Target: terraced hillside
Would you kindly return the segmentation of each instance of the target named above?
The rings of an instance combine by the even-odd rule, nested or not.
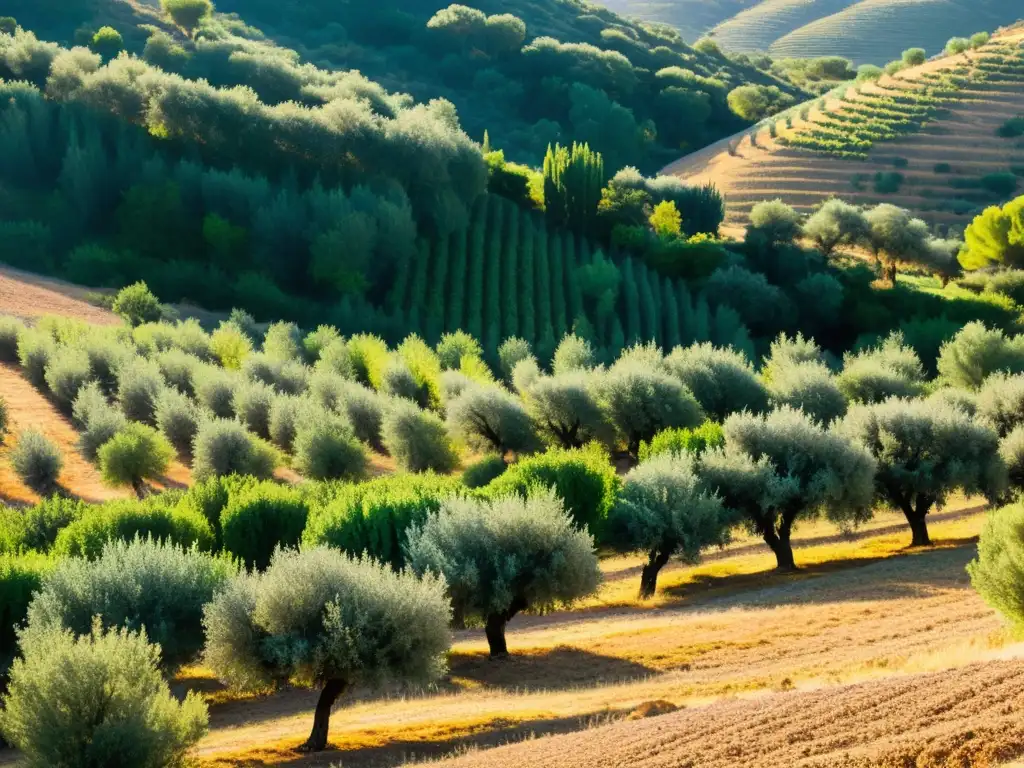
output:
[[[1012,23],[1022,16],[1021,5],[1015,0],[747,0],[607,0],[604,4],[621,13],[673,25],[689,40],[710,33],[727,49],[741,52],[766,51],[778,57],[805,57],[839,55],[853,59],[857,63],[882,63],[899,57],[901,51],[912,45],[920,45],[933,54],[942,49],[949,38]]]
[[[800,106],[744,134],[684,158],[664,170],[690,181],[713,181],[726,197],[729,224],[742,226],[751,207],[759,201],[779,197],[805,212],[831,196],[863,204],[889,202],[907,207],[932,223],[964,227],[980,207],[1008,198],[1019,187],[1018,178],[1024,171],[1024,144],[1021,139],[997,135],[1007,121],[1024,113],[1024,29],[1019,28],[1003,33],[976,53],[943,59]]]

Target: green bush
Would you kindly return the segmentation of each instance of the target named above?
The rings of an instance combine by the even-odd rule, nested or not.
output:
[[[43,389],[46,384],[45,373],[51,357],[56,353],[56,345],[52,336],[37,329],[23,331],[19,336],[17,348],[18,360],[27,379],[38,389]]]
[[[303,338],[301,331],[294,323],[284,322],[278,322],[269,326],[263,342],[263,352],[272,360],[282,363],[302,359],[304,355]]]
[[[355,556],[366,554],[396,568],[404,567],[405,561],[402,545],[409,524],[422,522],[429,513],[438,510],[443,499],[466,493],[466,489],[457,478],[424,473],[420,474],[400,474],[378,478],[361,484],[337,486],[331,497],[312,509],[303,538],[303,546],[330,546]]]
[[[26,331],[26,327],[22,321],[13,317],[0,315],[0,362],[15,363],[19,361],[18,345],[20,335]]]
[[[483,457],[466,468],[462,474],[462,482],[467,488],[474,489],[483,488],[504,474],[509,467],[502,457],[492,454]]]
[[[483,351],[481,345],[476,339],[462,330],[443,335],[437,346],[436,351],[443,370],[457,370],[460,366],[464,357],[483,358]]]
[[[310,418],[315,418],[320,411],[310,398],[282,394],[274,397],[270,408],[268,420],[268,429],[271,442],[285,453],[292,453],[296,433],[300,422]]]
[[[181,703],[171,693],[159,667],[160,648],[147,642],[146,634],[119,630],[104,631],[98,622],[90,634],[79,638],[69,631],[40,632],[21,647],[25,658],[15,661],[10,672],[10,684],[0,722],[3,734],[21,753],[27,766],[138,766],[142,768],[185,768],[188,751],[207,730],[207,711],[200,695],[191,691]]]
[[[265,383],[257,382],[240,381],[235,387],[232,400],[232,409],[238,421],[242,423],[247,429],[261,439],[270,439],[269,419],[274,393],[272,388]]]
[[[169,349],[157,354],[155,358],[165,382],[169,387],[191,397],[195,396],[195,377],[203,362],[197,357],[178,349]]]
[[[88,420],[83,426],[79,436],[78,446],[82,454],[87,460],[95,461],[98,456],[99,449],[129,424],[123,413],[115,407],[104,402],[100,404],[91,404],[87,412]],[[76,402],[76,409],[82,399],[81,395]],[[83,393],[89,389],[85,388]]]
[[[270,479],[279,461],[276,450],[269,444],[253,436],[239,423],[220,419],[210,419],[200,425],[193,447],[193,476],[198,480],[233,474],[249,475],[263,479]]]
[[[1019,492],[1024,489],[1024,426],[1018,426],[1001,439],[999,453],[1007,472],[1008,485],[1012,491]]]
[[[129,423],[98,449],[97,456],[103,482],[114,487],[131,486],[141,498],[145,493],[145,481],[163,477],[174,454],[174,450],[168,440],[153,428],[137,423]]]
[[[298,491],[269,482],[265,482],[231,496],[221,515],[221,533],[224,550],[232,555],[241,559],[249,568],[266,569],[276,548],[281,547],[294,547],[300,542],[310,509]]]
[[[420,472],[430,471],[442,473],[451,472],[458,463],[458,457],[444,423],[437,415],[421,409],[410,401],[396,400],[390,403],[385,413],[381,428],[383,446],[403,471]]]
[[[72,347],[61,346],[54,351],[47,364],[44,375],[46,383],[57,405],[65,412],[69,413],[80,389],[89,382],[92,376],[89,358],[84,350]]]
[[[196,373],[195,386],[197,403],[218,418],[225,419],[233,418],[234,389],[239,380],[238,375],[214,366],[205,366]]]
[[[9,457],[11,464],[21,481],[29,488],[41,495],[48,495],[56,489],[59,475],[63,466],[63,458],[58,447],[38,430],[28,428],[19,435],[17,443],[11,451]]]
[[[651,441],[642,443],[639,452],[639,459],[641,463],[657,456],[666,455],[689,454],[698,456],[706,450],[721,447],[724,443],[724,435],[720,425],[711,421],[707,421],[702,425],[694,429],[669,429],[659,432]]]
[[[506,382],[511,383],[513,371],[518,363],[533,356],[530,344],[524,338],[512,337],[505,340],[498,349],[499,366]]]
[[[347,382],[341,393],[338,409],[343,416],[347,417],[358,439],[374,448],[380,448],[382,444],[381,432],[383,416],[383,400],[378,394],[362,385],[352,382]]]
[[[155,417],[157,400],[165,385],[158,365],[154,362],[139,357],[123,365],[118,372],[118,401],[125,417],[132,421],[136,421],[151,425],[156,423]]]
[[[561,341],[555,351],[552,364],[552,370],[555,375],[590,369],[596,365],[596,354],[590,342],[574,334],[568,334]]]
[[[952,172],[952,168],[951,164],[945,162],[941,162],[936,164],[933,169],[934,173],[939,174],[948,174]]]
[[[898,172],[877,172],[874,177],[873,187],[875,192],[879,194],[893,194],[898,193],[904,181],[904,175]]]
[[[187,515],[198,514],[208,522],[215,538],[215,549],[220,550],[222,540],[221,519],[223,511],[233,497],[249,490],[262,482],[250,476],[230,475],[219,477],[214,477],[194,483],[184,494],[177,503],[176,507]]]
[[[691,392],[708,416],[720,421],[732,413],[745,410],[757,413],[765,410],[769,404],[766,389],[743,354],[730,348],[718,348],[708,343],[696,345],[686,348],[678,347],[665,358],[665,368]]]
[[[201,411],[189,397],[173,389],[167,389],[160,394],[157,400],[155,416],[157,427],[179,456],[183,458],[191,457],[193,444],[201,418]]]
[[[59,563],[32,604],[29,613],[29,625],[32,632],[66,629],[80,636],[89,634],[95,617],[101,615],[104,627],[146,631],[148,638],[161,647],[162,666],[172,674],[179,666],[194,661],[203,647],[204,637],[202,623],[203,607],[236,571],[229,560],[174,545],[141,538],[130,541],[113,541],[106,544],[99,558],[91,561],[72,557]]]
[[[446,405],[448,427],[457,439],[464,441],[471,449],[482,451],[492,451],[503,455],[509,452],[529,453],[540,445],[530,418],[521,401],[499,386],[493,385],[477,385],[468,388]]]
[[[58,495],[54,495],[25,510],[0,507],[0,554],[7,553],[13,554],[27,550],[34,550],[38,552],[48,552],[53,545],[60,531],[82,516],[89,507],[84,502]]]
[[[51,552],[60,557],[78,556],[93,559],[99,556],[108,542],[120,540],[129,541],[139,536],[168,541],[186,548],[194,545],[202,551],[210,551],[214,545],[214,535],[209,523],[202,515],[189,508],[178,508],[173,499],[164,494],[143,501],[133,500],[115,501],[89,507],[75,520],[59,532]]]
[[[565,510],[576,524],[589,530],[600,542],[604,533],[603,526],[609,512],[615,502],[621,484],[606,450],[595,443],[582,448],[570,450],[554,449],[518,461],[486,488],[486,496],[494,499],[511,494],[528,495],[535,488],[553,488],[564,503]]]
[[[33,552],[23,554],[10,554],[0,553],[0,687],[6,687],[8,673],[11,665],[18,653],[17,631],[22,627],[28,613],[29,606],[47,574],[55,567],[55,559]]]
[[[983,188],[996,195],[1002,198],[1007,198],[1012,196],[1017,189],[1019,183],[1019,179],[1014,173],[1008,172],[998,172],[984,175],[980,178],[980,183]]]
[[[1019,115],[1005,121],[997,130],[997,135],[1004,138],[1016,138],[1024,136],[1024,115]]]
[[[158,300],[144,282],[139,282],[122,289],[117,295],[111,307],[114,312],[120,316],[133,328],[149,322],[156,322],[160,320],[162,315],[162,309]]]
[[[1024,629],[1024,504],[1019,502],[990,513],[988,521],[979,539],[977,559],[968,565],[972,585],[990,605],[1000,612],[1017,631]]]
[[[323,414],[317,417],[305,419],[298,424],[293,444],[295,470],[305,477],[314,480],[355,480],[364,476],[367,468],[367,451],[355,436],[349,424],[344,418],[331,414]]]

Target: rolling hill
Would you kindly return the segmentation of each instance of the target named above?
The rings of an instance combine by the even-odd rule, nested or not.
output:
[[[933,61],[872,83],[841,89],[817,101],[802,105],[748,132],[682,159],[664,170],[690,182],[713,180],[726,197],[729,223],[742,226],[751,207],[762,200],[778,197],[805,212],[832,196],[864,204],[891,202],[908,208],[931,223],[963,228],[979,209],[1012,196],[1024,163],[1024,148],[1019,138],[998,135],[1006,122],[1024,112],[1024,51],[1021,47],[1024,31],[1018,28],[999,36],[977,52]]]
[[[1016,21],[1021,15],[1020,4],[1012,0],[814,0],[739,0],[712,2],[701,0],[677,0],[673,2],[649,0],[607,0],[606,5],[625,15],[674,25],[689,41],[710,33],[725,49],[740,52],[767,52],[776,57],[810,57],[838,55],[852,59],[856,64],[885,62],[899,57],[901,51],[913,45],[920,45],[933,54],[941,50],[948,39],[981,30],[990,30]]]

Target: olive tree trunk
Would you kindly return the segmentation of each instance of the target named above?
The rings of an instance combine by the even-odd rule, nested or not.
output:
[[[527,607],[526,601],[518,595],[513,600],[508,609],[503,612],[491,614],[486,617],[485,632],[489,647],[489,653],[492,658],[506,658],[508,654],[505,632],[507,624],[516,614]]]
[[[306,752],[321,751],[327,747],[331,712],[334,704],[344,691],[346,687],[345,681],[335,678],[327,680],[322,690],[316,706],[313,725],[309,738],[299,749]]]
[[[915,504],[911,505],[908,501],[900,505],[906,517],[912,533],[911,547],[926,547],[932,545],[927,526],[927,515],[933,504],[932,498],[925,496],[919,496]]]
[[[780,572],[792,572],[798,570],[795,561],[791,541],[791,533],[793,521],[793,517],[783,517],[777,528],[770,523],[763,528],[762,534],[765,542],[776,556],[777,564],[776,570]]]
[[[643,568],[641,576],[641,581],[639,593],[639,599],[644,600],[653,597],[656,591],[657,583],[657,579],[660,571],[670,558],[670,550],[666,548],[665,550],[654,550],[650,552],[648,562]]]

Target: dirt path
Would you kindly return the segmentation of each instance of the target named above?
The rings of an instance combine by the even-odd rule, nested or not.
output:
[[[0,267],[0,313],[7,314],[30,320],[49,314],[75,318],[94,324],[106,325],[119,324],[120,320],[116,315],[87,301],[89,290],[73,284],[6,267]]]

